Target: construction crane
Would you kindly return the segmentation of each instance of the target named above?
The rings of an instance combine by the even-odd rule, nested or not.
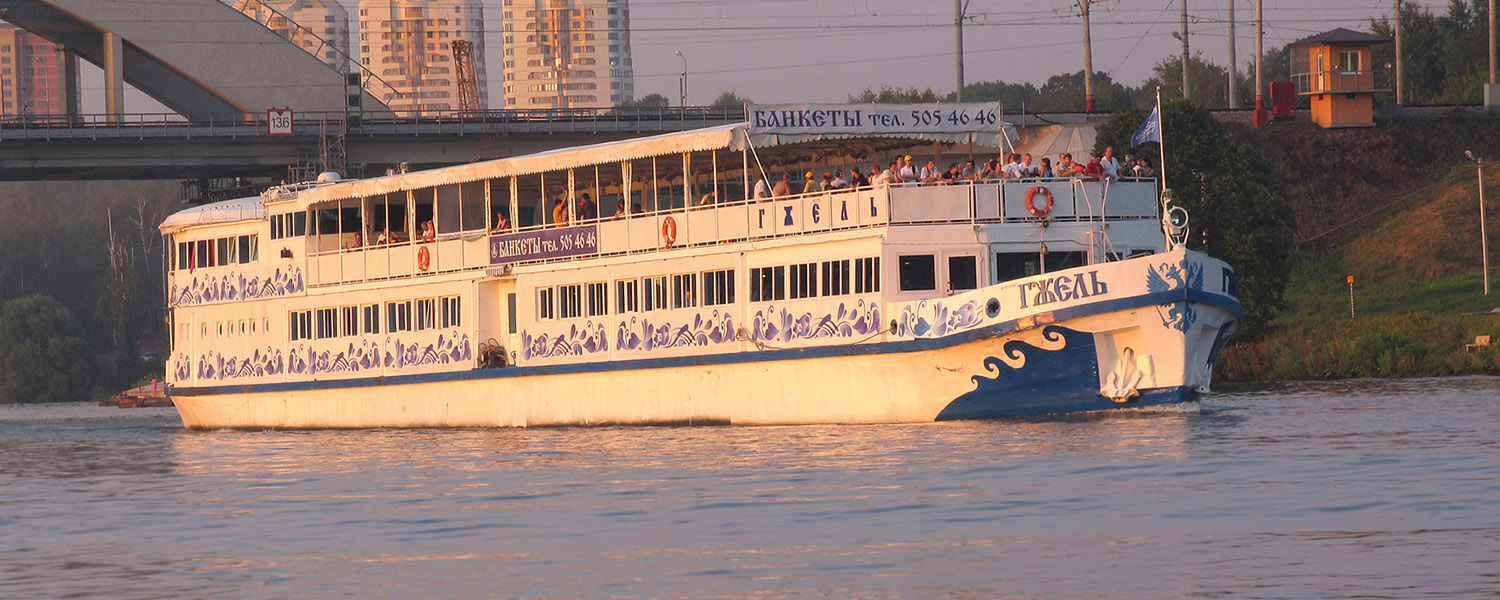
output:
[[[456,40],[451,43],[452,52],[455,63],[455,73],[458,87],[459,107],[460,111],[478,111],[482,109],[479,97],[473,59],[473,46],[471,42],[463,40]]]

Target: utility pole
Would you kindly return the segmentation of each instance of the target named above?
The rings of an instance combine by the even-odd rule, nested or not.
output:
[[[1239,104],[1237,81],[1236,47],[1237,41],[1236,37],[1234,5],[1236,0],[1228,0],[1229,64],[1228,108],[1232,110],[1238,108]]]
[[[1397,106],[1404,104],[1402,67],[1403,55],[1401,17],[1401,0],[1394,0],[1394,21],[1395,65],[1395,98]]]
[[[1263,97],[1264,87],[1262,65],[1263,51],[1262,47],[1263,39],[1263,15],[1262,8],[1263,0],[1255,0],[1255,95],[1255,114],[1254,121],[1258,126],[1264,123],[1264,110]]]
[[[1187,0],[1180,0],[1181,4],[1181,27],[1182,55],[1181,59],[1182,65],[1182,93],[1183,99],[1191,101],[1192,97],[1190,85],[1189,66],[1188,11]]]
[[[1090,5],[1094,0],[1078,0],[1078,5],[1081,10],[1082,21],[1084,30],[1084,54],[1085,64],[1084,73],[1085,95],[1085,112],[1090,114],[1094,112],[1095,103],[1092,88],[1092,58],[1090,24]]]
[[[1496,29],[1495,6],[1495,0],[1489,0],[1488,5],[1488,20],[1489,42],[1488,50],[1489,66],[1489,83],[1493,85],[1497,83],[1496,69]]]
[[[966,0],[955,0],[955,28],[956,50],[956,76],[957,76],[955,97],[958,102],[963,102],[963,89],[965,85],[964,60],[963,24]]]

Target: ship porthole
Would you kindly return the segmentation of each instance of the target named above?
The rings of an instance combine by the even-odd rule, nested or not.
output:
[[[1001,308],[1000,303],[997,298],[990,298],[986,305],[986,312],[989,318],[993,318],[997,317]]]

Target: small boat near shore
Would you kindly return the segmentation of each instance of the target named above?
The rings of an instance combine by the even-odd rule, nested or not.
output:
[[[330,174],[317,182],[277,187],[261,195],[183,210],[161,223],[169,255],[170,395],[187,428],[475,427],[684,423],[760,424],[891,423],[1063,413],[1192,401],[1208,388],[1215,360],[1243,315],[1231,266],[1172,241],[1182,225],[1164,217],[1156,179],[985,179],[817,189],[775,197],[757,197],[758,182],[782,173],[819,173],[911,155],[949,159],[985,148],[1009,150],[1011,138],[994,105],[748,107],[746,123],[353,181]]]

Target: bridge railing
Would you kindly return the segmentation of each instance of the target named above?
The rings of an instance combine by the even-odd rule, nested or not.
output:
[[[431,112],[417,117],[350,115],[340,112],[296,112],[293,127],[293,136],[317,136],[337,133],[341,127],[362,133],[426,135],[495,132],[557,133],[580,132],[639,132],[672,131],[712,126],[742,120],[744,111],[738,107],[649,107],[637,108],[515,109]],[[198,137],[231,138],[269,136],[266,113],[229,113],[190,121],[175,113],[144,113],[120,115],[103,114],[15,116],[0,117],[0,143],[5,140],[194,138]]]

